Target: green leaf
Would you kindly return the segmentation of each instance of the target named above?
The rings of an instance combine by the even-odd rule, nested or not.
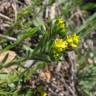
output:
[[[20,34],[19,35],[15,43],[6,47],[4,50],[8,50],[14,47],[15,47],[27,38],[32,36],[33,34],[37,32],[38,28],[37,27],[33,28],[29,27],[31,28],[26,29],[25,32],[24,32]]]
[[[17,39],[15,45],[16,43],[16,45],[20,43],[27,38],[32,36],[37,30],[37,28],[29,28],[27,29],[26,29],[24,33],[20,34]]]
[[[83,25],[79,26],[76,30],[76,32],[81,38],[85,38],[83,37],[87,36],[87,34],[93,30],[95,30],[96,28],[96,13],[95,13],[85,21]]]
[[[87,3],[86,5],[82,6],[82,9],[87,10],[91,10],[95,8],[96,8],[96,3]]]

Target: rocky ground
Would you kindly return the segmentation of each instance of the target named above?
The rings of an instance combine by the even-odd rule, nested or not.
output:
[[[47,92],[48,96],[82,96],[82,94],[78,94],[79,90],[77,90],[78,84],[77,75],[76,71],[77,73],[78,62],[74,61],[76,60],[76,57],[74,57],[75,52],[71,52],[71,55],[70,53],[66,54],[68,55],[65,59],[62,64],[56,63],[49,64],[42,70],[38,70],[40,71],[32,75],[32,78],[24,82],[24,87],[29,88],[35,88],[35,90],[38,86],[42,85],[45,92]],[[17,11],[24,6],[28,4],[30,4],[30,0],[23,0],[19,1],[11,0],[1,0],[0,3],[0,34],[6,31],[10,26],[10,22],[15,21],[17,18]],[[92,51],[96,49],[96,32],[92,32],[89,37],[91,38],[86,38],[86,40],[80,40],[82,41],[79,49],[82,55],[83,55],[87,52],[89,52],[87,56],[86,57],[86,61],[83,62],[87,63],[86,62],[89,64],[96,64],[96,53],[92,53],[94,52]],[[36,96],[39,96],[37,91],[36,95],[37,94]],[[78,59],[78,56],[77,57]]]

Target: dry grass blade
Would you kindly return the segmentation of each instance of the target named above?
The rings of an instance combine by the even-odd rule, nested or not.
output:
[[[10,21],[14,21],[12,19],[5,15],[1,13],[0,12],[0,17],[3,17],[1,18],[6,19]]]
[[[16,38],[15,38],[8,36],[1,34],[0,33],[0,37],[11,41],[16,41]]]

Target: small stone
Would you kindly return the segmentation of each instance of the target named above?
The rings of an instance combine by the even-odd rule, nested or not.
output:
[[[64,93],[62,92],[60,92],[59,96],[64,96]]]
[[[84,52],[84,49],[81,49],[81,54],[84,54],[85,50]]]
[[[40,73],[40,78],[43,80],[47,80],[48,82],[51,78],[51,74],[50,71],[48,71]]]
[[[94,55],[91,51],[89,54],[90,58],[93,58],[94,56]]]
[[[60,78],[62,79],[59,81],[64,82],[64,78]]]
[[[57,79],[53,78],[52,77],[52,81],[55,81]]]
[[[93,60],[96,65],[96,58],[95,56],[94,60]]]
[[[88,47],[91,49],[93,49],[93,41],[90,39],[88,39],[86,43],[87,43]]]
[[[33,64],[34,60],[27,60],[24,65],[25,68],[28,68]]]
[[[88,48],[88,46],[84,41],[84,44],[83,45],[86,50]]]
[[[89,64],[93,64],[93,60],[90,58],[88,58],[88,62]]]
[[[53,81],[53,86],[56,85],[57,85],[57,81]]]
[[[57,88],[55,92],[58,93],[59,91]]]

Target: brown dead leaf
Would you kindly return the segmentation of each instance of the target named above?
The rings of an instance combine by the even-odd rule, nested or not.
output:
[[[9,63],[16,57],[16,53],[13,51],[4,51],[6,52],[1,52],[0,55],[0,63],[1,63],[3,62],[1,61]],[[13,72],[17,67],[16,65],[14,65],[4,68],[2,68],[1,71],[7,73]],[[6,60],[5,59],[6,56]],[[5,60],[5,61],[4,61],[4,60]]]
[[[16,53],[13,51],[4,51],[6,52],[1,52],[0,55],[0,62],[1,64],[4,59],[5,59],[5,58],[7,54],[6,62],[10,62],[16,57]]]
[[[40,78],[43,80],[50,80],[51,78],[51,72],[50,71],[47,71],[40,73]]]
[[[15,71],[17,67],[16,65],[12,65],[12,66],[6,68],[2,68],[2,70],[1,71],[5,73],[9,73]]]

